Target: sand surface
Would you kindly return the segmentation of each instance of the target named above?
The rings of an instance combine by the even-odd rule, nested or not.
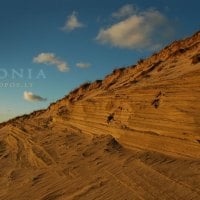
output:
[[[103,80],[88,84],[84,84],[59,101],[50,105],[48,109],[19,117],[6,123],[0,124],[0,200],[142,200],[200,200],[200,57],[200,32],[189,38],[173,43],[158,53],[134,66],[115,70]]]

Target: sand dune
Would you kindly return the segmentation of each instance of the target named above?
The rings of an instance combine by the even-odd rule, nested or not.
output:
[[[103,80],[99,80],[92,83],[85,83],[62,99],[50,105],[48,109],[35,112],[29,115],[25,115],[9,121],[0,125],[0,199],[5,200],[41,200],[90,200],[94,199],[127,200],[187,200],[191,199],[196,200],[200,199],[200,55],[200,31],[191,37],[173,43],[148,59],[142,60],[136,65],[115,70]]]

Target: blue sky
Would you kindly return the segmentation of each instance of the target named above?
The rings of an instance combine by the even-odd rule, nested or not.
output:
[[[135,64],[138,59],[147,57],[167,44],[174,40],[189,36],[200,29],[200,16],[199,11],[200,3],[196,0],[185,1],[175,0],[128,0],[103,0],[101,1],[89,0],[20,0],[16,1],[12,0],[0,0],[0,122],[21,114],[28,113],[34,110],[48,107],[49,103],[61,98],[74,88],[86,81],[92,81],[96,79],[101,79],[115,68]]]

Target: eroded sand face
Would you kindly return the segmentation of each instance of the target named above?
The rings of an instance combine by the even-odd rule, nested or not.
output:
[[[102,81],[97,81],[91,84],[85,84],[61,100],[52,105],[46,110],[35,112],[28,116],[21,117],[1,125],[0,134],[0,199],[5,200],[29,200],[66,200],[70,199],[85,200],[99,199],[124,200],[141,200],[170,199],[185,200],[192,199],[196,200],[200,199],[200,63],[197,58],[195,63],[193,57],[200,54],[200,32],[189,38],[172,44],[157,54],[135,66],[116,70]]]

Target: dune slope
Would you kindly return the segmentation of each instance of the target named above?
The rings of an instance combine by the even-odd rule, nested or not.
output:
[[[79,199],[90,200],[94,199],[127,200],[152,200],[159,199],[196,200],[200,199],[200,31],[192,36],[180,41],[176,41],[148,59],[141,60],[135,65],[115,70],[103,80],[98,80],[92,83],[85,83],[60,100],[50,105],[48,109],[34,112],[14,119],[0,125],[0,199],[12,200],[16,199],[23,200],[58,200]]]

